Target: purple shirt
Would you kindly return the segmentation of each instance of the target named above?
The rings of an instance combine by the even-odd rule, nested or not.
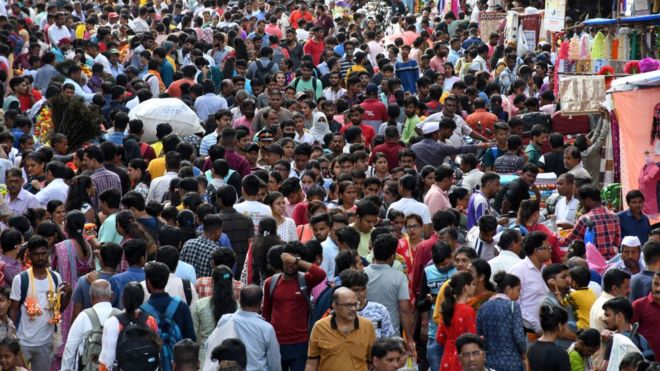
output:
[[[231,149],[225,149],[225,158],[230,168],[235,170],[239,172],[241,177],[244,177],[251,174],[251,169],[249,164],[247,160],[242,156],[237,153]]]
[[[1,255],[0,258],[1,264],[3,264],[2,271],[3,276],[4,274],[4,287],[11,287],[14,277],[22,272],[22,268],[21,263],[17,260],[13,258],[3,255]]]
[[[122,191],[121,182],[119,175],[106,169],[106,168],[102,166],[97,169],[91,174],[91,178],[96,188],[96,195],[92,201],[94,209],[97,211],[99,210],[99,206],[98,195],[104,192],[105,190],[114,188],[118,190],[121,194]]]

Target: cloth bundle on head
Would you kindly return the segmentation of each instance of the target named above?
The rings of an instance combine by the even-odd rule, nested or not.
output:
[[[310,128],[310,133],[314,138],[317,143],[324,144],[323,139],[326,134],[331,133],[329,127],[327,118],[325,114],[321,112],[313,112],[313,122],[311,130]]]

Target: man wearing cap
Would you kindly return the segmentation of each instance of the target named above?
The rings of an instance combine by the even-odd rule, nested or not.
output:
[[[618,254],[608,262],[607,271],[614,268],[622,270],[626,272],[632,276],[632,275],[636,274],[645,269],[645,266],[642,258],[641,249],[641,242],[637,236],[626,236],[622,239],[620,253]]]
[[[378,98],[378,85],[371,83],[369,83],[366,88],[366,98],[360,105],[365,111],[362,117],[363,123],[372,127],[376,132],[382,123],[388,121],[387,108]]]
[[[284,154],[283,149],[279,144],[274,143],[265,146],[260,149],[264,152],[263,160],[265,164],[264,167],[268,170],[272,169],[279,160],[281,160]]]
[[[72,37],[70,30],[66,27],[65,22],[65,13],[58,13],[55,17],[55,23],[49,27],[48,31],[48,35],[50,43],[55,46],[59,46],[61,40],[66,38],[70,40]]]
[[[68,55],[67,55],[72,48],[71,41],[69,38],[61,38],[57,46],[53,45],[51,51],[55,56],[55,61],[58,63],[64,62],[67,59]]]
[[[421,169],[428,164],[437,167],[442,164],[447,156],[453,156],[464,153],[476,152],[480,148],[488,148],[489,144],[485,142],[477,145],[471,145],[456,147],[444,142],[451,136],[456,127],[455,121],[449,118],[442,118],[440,122],[434,121],[426,121],[422,127],[422,131],[424,138],[419,142],[412,145],[411,150],[416,154],[416,168]]]
[[[120,74],[124,74],[124,66],[123,64],[119,62],[120,54],[119,50],[114,48],[109,51],[110,59],[109,58],[110,67],[110,72],[114,79],[115,78]]]

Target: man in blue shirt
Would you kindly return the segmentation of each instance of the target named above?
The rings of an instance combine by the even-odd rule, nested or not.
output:
[[[396,76],[401,80],[404,91],[414,94],[416,93],[416,82],[419,78],[419,68],[417,63],[415,60],[409,59],[411,48],[408,44],[401,47],[401,56],[402,60],[401,62],[397,62],[395,66]]]
[[[128,269],[124,272],[112,276],[109,281],[113,292],[112,306],[116,308],[123,308],[121,297],[122,291],[127,284],[132,281],[140,282],[145,280],[145,274],[143,268],[145,264],[147,246],[145,241],[141,239],[132,239],[127,241],[123,245],[124,255],[126,260],[129,265]]]
[[[648,217],[642,214],[645,198],[642,192],[638,190],[631,190],[626,195],[626,202],[630,209],[616,213],[619,219],[621,230],[621,236],[637,236],[643,246],[648,239],[648,236],[650,232],[650,222]]]
[[[166,58],[167,53],[165,49],[161,47],[159,47],[153,50],[152,58],[160,63],[159,71],[162,81],[167,89],[174,80],[174,71],[173,67],[170,63]]]

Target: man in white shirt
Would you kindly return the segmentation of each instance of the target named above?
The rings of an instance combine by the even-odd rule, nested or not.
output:
[[[55,15],[55,23],[49,27],[48,32],[48,36],[49,40],[52,45],[59,45],[60,40],[65,38],[72,39],[71,31],[66,27],[65,22],[65,13],[59,13]]]
[[[456,97],[449,95],[451,96],[446,97],[444,103],[445,105],[442,112],[436,113],[429,116],[423,121],[416,125],[420,130],[424,123],[437,121],[438,122],[445,117],[453,119],[456,124],[456,128],[451,136],[448,140],[449,144],[458,147],[463,146],[464,144],[463,136],[469,136],[484,142],[488,142],[488,139],[477,132],[472,130],[461,117],[457,114],[458,104]]]
[[[475,57],[470,66],[469,69],[478,72],[488,72],[488,65],[486,61],[488,54],[489,48],[488,50],[488,45],[482,43],[477,46],[477,51],[478,55]]]
[[[50,200],[66,200],[68,195],[69,187],[64,181],[63,177],[64,177],[66,170],[65,165],[59,162],[50,162],[46,167],[46,186],[37,193],[35,197],[44,209]]]
[[[169,190],[171,180],[177,178],[178,178],[178,172],[181,162],[181,157],[179,153],[173,151],[167,153],[165,156],[165,162],[166,172],[163,176],[155,178],[151,183],[147,197],[146,202],[153,200],[158,202],[162,202],[166,194]]]
[[[431,219],[430,211],[428,206],[412,198],[412,193],[416,186],[417,179],[412,175],[406,175],[399,179],[398,191],[401,196],[401,199],[391,204],[388,211],[394,209],[402,212],[407,217],[408,215],[415,214],[419,215],[422,219],[424,227],[424,233],[426,236],[430,236],[432,232]]]
[[[22,177],[22,170],[17,168],[12,168],[7,171],[5,180],[7,188],[7,194],[5,197],[5,204],[14,212],[18,214],[22,214],[29,208],[39,208],[40,204],[33,194],[22,188],[24,181]]]
[[[568,173],[573,175],[577,179],[583,180],[587,180],[591,183],[591,176],[588,171],[584,168],[581,156],[581,152],[577,147],[573,146],[568,146],[564,151],[564,166],[568,169]]]
[[[557,179],[556,186],[558,192],[560,196],[555,206],[555,211],[556,225],[563,228],[572,229],[576,221],[576,215],[579,204],[579,201],[574,196],[575,188],[574,190],[575,175],[568,173],[564,173]]]
[[[92,307],[83,311],[76,317],[71,326],[65,347],[61,366],[62,370],[75,370],[79,369],[78,361],[84,350],[84,346],[87,338],[92,335],[94,328],[94,322],[98,323],[98,327],[102,332],[102,328],[107,319],[121,312],[117,309],[112,307],[111,303],[112,297],[112,292],[111,287],[108,281],[103,279],[98,279],[90,285],[90,296]]]
[[[165,289],[168,294],[173,297],[178,297],[181,301],[186,303],[188,306],[192,306],[198,299],[198,295],[194,287],[194,282],[181,278],[176,275],[176,271],[179,260],[179,253],[176,247],[168,245],[159,248],[156,253],[155,260],[163,263],[168,266],[170,273]],[[150,299],[150,294],[147,289],[146,281],[142,281],[141,284],[144,290],[145,296],[144,301],[145,303]]]
[[[471,153],[467,153],[460,156],[461,161],[460,166],[462,173],[463,171],[462,184],[461,182],[462,188],[466,189],[471,195],[477,186],[481,187],[481,179],[484,174],[484,172],[478,169],[478,161],[475,155]]]
[[[99,52],[99,47],[98,43],[92,41],[88,41],[85,46],[85,51],[92,59],[93,57],[94,63],[102,64],[104,73],[112,74],[111,65],[110,67],[110,62],[106,56]]]
[[[522,250],[522,238],[517,230],[513,229],[506,229],[500,234],[498,244],[500,251],[498,256],[489,260],[488,263],[491,268],[491,282],[494,283],[493,278],[497,273],[502,271],[506,272],[521,261],[520,255]]]
[[[603,304],[604,304],[611,299],[618,297],[622,297],[627,298],[630,292],[630,274],[622,270],[614,268],[607,271],[603,276],[603,290],[601,294],[593,304],[590,311],[590,316],[589,327],[601,331],[605,329]]]
[[[256,175],[248,175],[242,180],[241,191],[244,198],[243,202],[234,205],[234,209],[238,212],[252,219],[255,229],[256,233],[261,220],[266,217],[272,217],[272,209],[268,206],[256,200],[260,189],[263,185],[263,183]]]

